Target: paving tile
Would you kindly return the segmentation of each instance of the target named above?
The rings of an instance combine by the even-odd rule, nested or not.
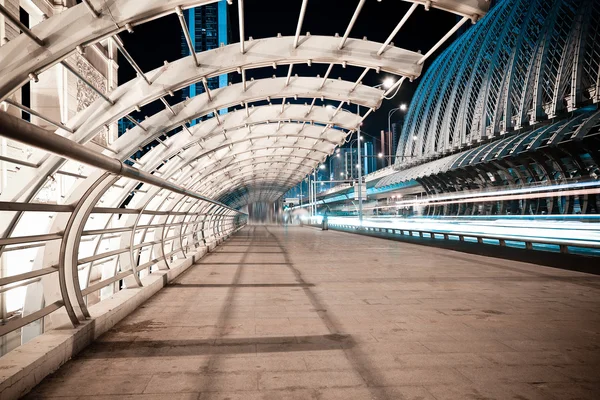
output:
[[[33,399],[37,397],[41,398],[49,396],[79,396],[112,395],[142,394],[152,375],[109,376],[103,376],[102,379],[97,379],[98,375],[94,373],[84,377],[79,376],[71,378],[67,377],[65,380],[49,379],[44,380],[42,384],[35,388],[31,395]]]
[[[144,393],[149,394],[192,392],[208,392],[228,390],[236,391],[249,390],[257,390],[257,374],[244,372],[242,373],[181,373],[159,374],[153,375],[145,388]]]
[[[600,384],[596,383],[581,383],[546,383],[534,384],[535,389],[543,393],[548,398],[580,400],[597,400],[600,392]]]
[[[496,382],[500,383],[515,382],[527,383],[546,382],[571,382],[572,380],[564,374],[559,372],[551,367],[541,366],[508,366],[486,367],[465,367],[459,366],[455,368],[473,382]]]
[[[529,352],[506,352],[484,353],[480,353],[480,356],[494,363],[504,365],[549,365],[547,366],[559,365],[582,364],[573,355],[567,352],[547,351],[533,351]]]
[[[254,371],[306,371],[307,367],[304,358],[301,354],[283,354],[273,353],[268,356],[260,357],[221,357],[213,359],[208,367],[208,371],[227,372]]]
[[[600,370],[597,366],[579,365],[556,365],[553,370],[560,372],[560,373],[569,377],[573,380],[579,382],[585,382],[597,384],[600,384]]]
[[[446,366],[450,367],[455,366],[490,366],[492,362],[478,354],[470,353],[434,353],[430,354],[404,354],[393,356],[397,367],[433,367]],[[495,354],[505,354],[503,353],[492,353]]]
[[[464,383],[469,381],[463,375],[451,367],[422,367],[420,368],[407,368],[399,369],[381,368],[374,368],[364,371],[363,375],[367,381],[369,386],[416,386],[429,384],[450,383]]]
[[[219,392],[203,393],[199,398],[199,400],[277,400],[281,399],[290,400],[320,400],[316,391],[307,389],[285,389],[283,390],[244,391],[229,391]]]
[[[485,341],[452,341],[430,342],[423,342],[423,345],[433,352],[440,353],[453,353],[476,352],[512,352],[514,350],[508,346],[497,341],[491,340]]]
[[[355,371],[344,371],[340,372],[329,372],[325,374],[318,372],[265,372],[260,374],[259,383],[260,390],[268,389],[307,388],[348,387],[365,385],[363,379]]]
[[[76,399],[79,400],[164,400],[165,398],[163,394],[141,394],[139,395],[118,395],[98,396],[94,395],[90,396],[81,396]],[[200,393],[174,393],[169,395],[169,400],[198,400]],[[65,398],[60,398],[61,400]]]
[[[341,400],[358,399],[381,400],[436,400],[424,387],[418,387],[404,386],[402,387],[392,387],[346,388],[318,389],[318,400]]]
[[[517,383],[511,385],[493,384],[468,383],[466,384],[455,384],[449,385],[445,384],[425,385],[425,389],[434,396],[436,400],[503,400],[507,399],[524,400],[557,400],[557,398],[550,394],[537,389],[536,387]]]

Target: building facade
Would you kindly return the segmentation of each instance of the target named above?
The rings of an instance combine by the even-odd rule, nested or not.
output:
[[[357,167],[358,163],[358,154],[356,146],[351,147],[353,148],[340,148],[338,153],[330,157],[329,165],[325,165],[329,168],[329,176],[330,180],[346,180],[357,179],[358,175]],[[374,146],[372,142],[366,142],[362,144],[361,154],[362,162],[362,176],[377,170],[377,163],[378,159],[374,152]]]
[[[65,67],[58,65],[38,75],[18,93],[14,94],[11,100],[28,107],[53,120],[65,123],[78,112],[88,107],[98,96],[94,91],[68,71]],[[82,54],[76,52],[66,60],[69,65],[103,93],[107,93],[117,86],[117,50],[113,43],[107,40],[93,46],[87,46]],[[31,28],[46,18],[59,13],[76,4],[76,0],[0,0],[0,3],[25,25]],[[0,45],[7,43],[20,33],[17,27],[0,14]],[[12,114],[19,115],[42,127],[55,130],[55,126],[22,112],[15,107],[4,102],[3,108]],[[117,136],[117,127],[115,123],[93,140],[103,146],[111,143]]]
[[[229,44],[229,38],[230,34],[227,2],[222,0],[217,3],[210,4],[202,7],[192,8],[185,11],[184,15],[192,42],[193,47],[197,53],[219,48],[220,46]],[[197,83],[183,89],[182,94],[183,99],[189,97],[193,97],[204,92],[204,87],[202,83]],[[229,79],[227,74],[221,76],[208,79],[208,86],[210,90],[222,87],[227,86]],[[181,34],[181,53],[183,57],[191,55],[187,42],[183,33]]]
[[[58,64],[39,74],[31,77],[31,81],[0,104],[0,109],[52,131],[57,131],[57,126],[46,120],[65,125],[76,113],[86,108],[100,96],[63,65]],[[82,53],[76,52],[63,61],[102,93],[108,93],[118,85],[117,47],[110,41],[105,40],[90,46],[86,46]],[[15,182],[34,175],[42,159],[39,150],[2,137],[0,141],[0,151],[2,158],[0,165],[0,201],[20,201],[22,196]],[[76,4],[76,0],[0,0],[1,4],[16,18],[27,27],[32,28],[46,18],[60,13]],[[87,174],[87,166],[77,163],[71,163],[55,173],[37,192],[34,202],[50,204],[63,204],[67,193]],[[24,299],[27,292],[33,293],[41,283],[37,282],[0,293],[0,314],[4,322],[28,312]],[[2,253],[0,257],[0,276],[4,277],[32,267],[37,248]],[[18,331],[2,337],[0,345],[0,353],[3,354],[43,331],[43,325],[38,321],[23,328],[22,336]],[[117,124],[113,123],[98,132],[91,145],[99,151],[113,142],[118,136]],[[20,34],[19,28],[0,14],[0,46],[7,44]],[[51,221],[29,213],[22,216],[22,224],[41,228]],[[22,110],[28,108],[46,118],[41,119]],[[32,304],[43,300],[30,298]]]

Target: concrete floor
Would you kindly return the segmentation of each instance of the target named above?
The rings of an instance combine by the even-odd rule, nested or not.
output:
[[[335,399],[599,399],[600,385],[600,277],[596,276],[362,236],[311,228],[247,227],[157,295],[36,388],[28,398],[176,400]]]

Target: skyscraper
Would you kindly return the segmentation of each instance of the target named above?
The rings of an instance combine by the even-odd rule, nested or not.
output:
[[[184,15],[194,48],[197,53],[218,48],[221,44],[226,45],[229,43],[229,38],[230,32],[228,18],[227,0],[222,0],[217,3],[210,4],[205,6],[185,10]],[[182,95],[184,99],[187,97],[193,97],[204,92],[204,88],[202,83],[197,83],[183,89]],[[208,86],[211,90],[228,85],[228,75],[226,74],[221,76],[208,79]],[[182,32],[181,41],[182,56],[189,56],[190,52],[185,37]]]
[[[363,168],[362,175],[366,175],[373,172],[377,171],[377,160],[374,154],[374,147],[372,142],[364,142],[361,156],[363,159]]]
[[[390,154],[392,157],[392,163],[394,162],[394,158],[396,154],[396,152],[401,134],[403,123],[403,118],[398,121],[399,122],[392,123],[391,127],[392,129],[392,149],[391,147],[392,153]]]

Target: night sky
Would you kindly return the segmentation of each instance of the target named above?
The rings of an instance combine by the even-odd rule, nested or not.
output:
[[[145,72],[160,67],[165,60],[172,61],[181,58],[181,28],[176,15],[172,14],[137,27],[132,35],[124,31],[120,35],[130,53]],[[246,39],[250,36],[256,39],[275,36],[280,32],[283,36],[294,35],[302,0],[245,0],[245,23]],[[423,7],[419,7],[393,40],[396,46],[415,51],[420,50],[425,53],[458,21],[455,15],[433,9],[425,11]],[[349,37],[360,38],[366,35],[369,40],[384,42],[412,3],[395,0],[368,0],[365,5]],[[313,35],[333,35],[338,32],[342,37],[359,0],[309,0],[307,11],[302,30],[303,34],[308,31]],[[363,128],[366,134],[378,137],[380,130],[387,129],[387,112],[402,103],[409,103],[419,81],[411,83],[407,80],[394,100],[385,101],[380,109],[366,120]],[[363,70],[362,68],[335,66],[329,78],[356,81]],[[286,76],[288,67],[282,65],[275,71],[271,67],[247,72],[247,79],[273,76]],[[312,67],[296,65],[293,72],[301,76],[324,75],[328,65],[313,64]],[[232,42],[239,42],[237,1],[228,7]],[[123,57],[119,57],[120,66],[119,73],[120,84],[134,77],[134,72]],[[377,85],[385,79],[385,74],[371,71],[362,82],[368,85]],[[154,103],[141,112],[153,113],[161,110],[163,106]],[[425,63],[425,70],[442,50],[441,49]],[[233,83],[240,81],[239,74],[232,74]],[[179,102],[181,98],[172,98],[170,103]],[[393,118],[402,117],[398,111]]]

